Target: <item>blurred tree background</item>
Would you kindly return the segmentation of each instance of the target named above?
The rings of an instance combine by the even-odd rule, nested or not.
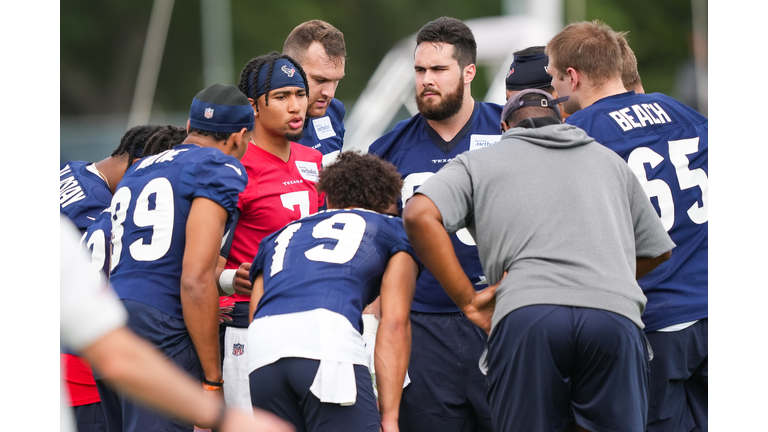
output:
[[[88,141],[94,145],[105,140],[103,154],[115,148],[127,122],[154,0],[62,0],[60,4],[60,59],[62,161],[74,153],[68,150],[71,142]],[[412,34],[429,21],[445,14],[463,20],[502,14],[504,0],[326,0],[322,1],[294,0],[290,2],[231,0],[233,59],[231,84],[235,84],[242,66],[251,58],[273,50],[281,51],[284,39],[295,26],[310,19],[321,19],[331,23],[345,34],[348,53],[345,76],[335,96],[346,104],[348,113],[383,57],[394,44]],[[640,73],[646,91],[676,95],[675,80],[686,63],[692,63],[692,0],[648,0],[635,2],[607,0],[564,0],[563,24],[576,19],[600,19],[616,30],[629,31],[628,39],[638,59]],[[178,122],[178,118],[184,119],[192,97],[204,87],[201,26],[201,6],[199,1],[181,0],[174,5],[152,107],[153,122]],[[94,124],[112,125],[86,139],[87,125]],[[483,96],[485,89],[473,89],[473,94]],[[488,83],[477,82],[477,87],[487,87]]]

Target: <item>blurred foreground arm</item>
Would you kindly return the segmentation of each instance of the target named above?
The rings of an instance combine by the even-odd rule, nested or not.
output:
[[[222,416],[223,399],[214,392],[207,392],[197,383],[165,359],[149,344],[124,327],[119,327],[86,348],[82,352],[104,376],[110,384],[118,388],[137,400],[203,428],[215,428],[225,431],[293,431],[292,426],[270,413],[254,409],[254,417],[234,409],[227,410]]]
[[[60,236],[60,332],[61,342],[83,354],[104,374],[109,383],[140,401],[186,421],[205,427],[220,426],[222,431],[293,431],[292,427],[273,415],[260,410],[254,412],[254,416],[232,410],[223,411],[223,402],[221,397],[211,392],[206,393],[198,383],[168,361],[148,343],[137,336],[124,326],[128,316],[111,287],[101,284],[97,273],[90,269],[84,252],[78,249],[78,235],[73,225],[62,218]]]

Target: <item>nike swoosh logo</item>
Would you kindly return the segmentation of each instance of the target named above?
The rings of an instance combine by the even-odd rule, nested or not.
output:
[[[95,222],[95,218],[88,216],[85,217],[91,220],[94,220]]]
[[[227,166],[231,168],[236,171],[238,175],[242,175],[242,173],[240,169],[230,164],[225,164],[225,166]]]

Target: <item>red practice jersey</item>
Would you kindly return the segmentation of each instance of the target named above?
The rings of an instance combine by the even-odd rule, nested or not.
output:
[[[300,218],[317,212],[324,199],[315,189],[323,156],[319,151],[291,142],[290,158],[287,162],[251,143],[241,161],[248,174],[248,183],[245,190],[239,196],[238,207],[241,212],[234,231],[231,247],[226,265],[226,269],[236,269],[243,263],[252,262],[258,251],[259,244],[263,238],[282,228],[287,224]],[[237,301],[249,301],[251,297],[233,293],[232,297]]]

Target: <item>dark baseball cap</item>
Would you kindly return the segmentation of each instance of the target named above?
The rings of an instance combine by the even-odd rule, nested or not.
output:
[[[536,54],[515,56],[508,72],[505,82],[507,90],[521,90],[534,88],[539,89],[551,86],[551,77],[547,72],[548,61],[548,56],[542,52]]]

